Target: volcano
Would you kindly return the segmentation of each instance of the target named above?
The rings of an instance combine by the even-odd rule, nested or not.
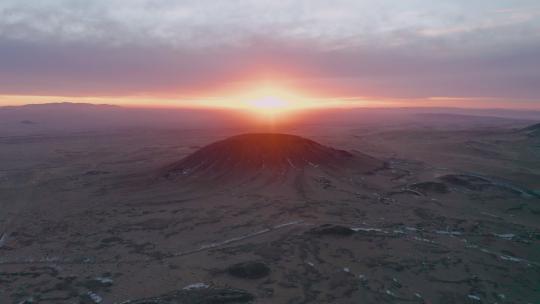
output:
[[[312,140],[295,135],[272,133],[253,133],[234,136],[211,144],[202,148],[167,168],[165,173],[168,178],[181,176],[190,177],[214,178],[219,177],[248,177],[258,174],[268,173],[274,175],[284,175],[289,173],[302,172],[306,170],[322,170],[328,172],[335,172],[341,169],[353,167],[360,172],[366,172],[382,166],[383,162],[364,154],[345,151],[322,145]]]

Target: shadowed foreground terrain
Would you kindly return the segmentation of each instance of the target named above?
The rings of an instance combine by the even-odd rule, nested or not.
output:
[[[437,303],[537,303],[540,298],[540,141],[532,121],[462,117],[458,127],[453,117],[443,124],[441,117],[424,117],[421,124],[403,120],[392,124],[352,123],[337,125],[308,125],[281,129],[279,134],[253,133],[248,129],[147,129],[1,136],[0,141],[0,225],[0,303]]]

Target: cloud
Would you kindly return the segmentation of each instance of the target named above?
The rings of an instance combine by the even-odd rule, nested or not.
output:
[[[438,96],[460,96],[540,99],[540,64],[536,56],[540,51],[540,25],[538,1],[515,1],[510,7],[507,1],[429,1],[418,0],[373,2],[352,0],[324,1],[320,0],[280,1],[233,0],[219,1],[190,0],[182,1],[155,0],[105,1],[48,0],[41,1],[5,0],[0,3],[0,94],[99,96],[147,95],[196,96],[239,83],[272,78],[289,84],[341,96],[365,96],[407,98]]]
[[[352,0],[339,0],[335,1],[311,0],[258,1],[254,0],[218,0],[214,1],[196,0],[173,1],[167,0],[98,0],[92,1],[58,0],[29,1],[19,0],[4,0],[0,5],[0,37],[33,41],[52,40],[70,42],[92,41],[111,45],[136,44],[158,44],[188,47],[240,44],[254,36],[268,36],[279,39],[310,39],[328,43],[348,39],[353,44],[376,41],[392,43],[393,33],[405,31],[423,33],[447,32],[452,33],[462,32],[450,29],[477,29],[494,28],[510,24],[520,27],[529,22],[526,26],[538,29],[540,23],[537,19],[540,6],[536,1],[518,1],[522,4],[509,9],[506,1],[476,1],[472,4],[463,0],[439,2],[410,0],[396,2],[389,0],[376,2]]]

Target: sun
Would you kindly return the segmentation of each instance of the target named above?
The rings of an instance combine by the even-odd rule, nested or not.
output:
[[[286,99],[269,95],[249,100],[246,103],[248,111],[250,112],[260,119],[273,122],[277,120],[282,120],[289,114],[291,104]]]
[[[266,96],[261,98],[252,100],[248,102],[249,105],[254,108],[258,110],[267,111],[277,111],[286,109],[289,105],[289,104],[290,103],[283,99],[271,96]]]
[[[274,83],[267,82],[260,84],[248,84],[233,87],[221,100],[228,104],[233,108],[238,109],[244,112],[252,119],[267,122],[284,122],[294,118],[304,109],[310,105],[310,99],[306,95],[291,87]]]
[[[244,91],[244,95],[240,97],[240,100],[243,108],[255,115],[255,117],[259,117],[264,119],[281,120],[290,115],[298,104],[299,97],[289,89],[282,87],[267,84],[267,85],[249,88]]]

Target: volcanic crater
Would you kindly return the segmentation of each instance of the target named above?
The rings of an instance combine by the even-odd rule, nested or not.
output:
[[[230,137],[208,145],[166,168],[165,173],[166,178],[187,177],[195,177],[213,179],[220,177],[250,177],[254,174],[262,174],[281,175],[308,170],[321,170],[327,172],[335,172],[347,168],[354,168],[356,172],[363,173],[383,166],[383,162],[368,155],[356,152],[354,153],[325,146],[307,138],[294,135],[274,133],[250,133]]]

